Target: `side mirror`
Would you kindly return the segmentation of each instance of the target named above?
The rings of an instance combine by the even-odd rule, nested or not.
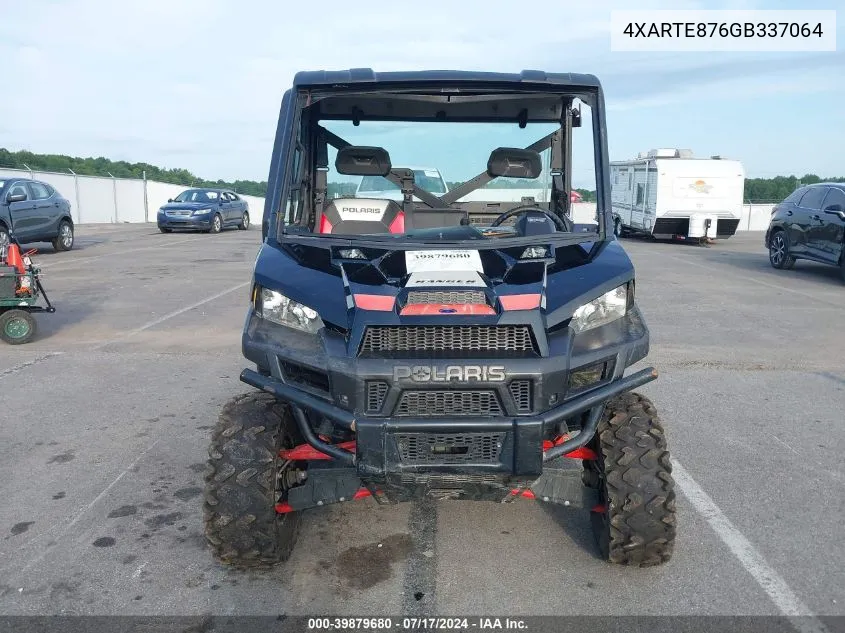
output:
[[[828,214],[837,215],[841,220],[845,221],[845,210],[841,204],[835,203],[827,206],[823,211]]]
[[[167,201],[168,203],[172,203],[173,201],[172,197],[171,199],[170,197]]]
[[[21,202],[26,201],[27,197],[25,194],[16,194],[7,196],[7,203],[11,204],[12,203]]]

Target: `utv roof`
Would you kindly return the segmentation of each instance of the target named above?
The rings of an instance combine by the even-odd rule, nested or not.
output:
[[[599,80],[593,74],[565,73],[550,73],[539,70],[524,70],[519,73],[503,73],[474,71],[440,70],[377,72],[369,68],[355,68],[346,70],[300,71],[294,77],[294,86],[332,86],[352,84],[390,83],[403,84],[411,83],[474,82],[505,84],[544,84],[550,87],[555,86],[601,87]]]

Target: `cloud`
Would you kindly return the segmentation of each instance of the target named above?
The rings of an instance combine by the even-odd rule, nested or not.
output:
[[[265,178],[282,94],[298,70],[370,67],[380,71],[449,68],[509,72],[527,68],[594,73],[603,81],[612,113],[683,106],[685,116],[693,116],[699,107],[710,107],[715,94],[751,99],[761,95],[783,100],[807,90],[806,77],[832,77],[845,66],[843,54],[747,55],[731,54],[623,54],[610,51],[610,11],[630,8],[629,1],[608,0],[580,3],[540,0],[522,6],[501,0],[431,0],[408,8],[379,3],[325,0],[315,8],[269,0],[238,4],[232,0],[147,0],[135,3],[106,0],[41,0],[9,4],[0,23],[0,51],[7,84],[16,86],[0,100],[0,119],[6,129],[2,143],[12,149],[27,147],[35,151],[114,156],[130,160],[183,166],[207,178]],[[643,0],[636,8],[760,8],[774,3],[746,1]]]

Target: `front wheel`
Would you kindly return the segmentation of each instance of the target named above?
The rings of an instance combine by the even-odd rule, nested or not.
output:
[[[15,345],[28,343],[34,338],[37,327],[35,319],[29,312],[23,310],[14,309],[3,312],[0,316],[0,337],[4,341],[9,344]]]
[[[769,248],[769,257],[771,265],[777,269],[792,269],[795,263],[795,258],[789,252],[789,243],[786,234],[783,230],[778,230],[770,237]]]
[[[219,214],[215,214],[212,220],[212,224],[210,232],[215,234],[222,232],[222,219]]]
[[[300,437],[288,407],[263,392],[239,395],[224,405],[212,435],[205,485],[204,519],[206,539],[218,561],[239,568],[269,567],[287,560],[297,540],[301,518],[300,512],[276,513],[275,504],[286,500],[287,471],[292,465],[279,459],[279,450],[295,446]]]
[[[72,224],[68,220],[63,220],[59,226],[57,237],[52,240],[52,245],[56,251],[68,251],[72,249],[74,241],[74,232]]]
[[[241,230],[248,230],[250,223],[249,213],[248,212],[244,212],[241,223],[239,224],[238,228]]]
[[[637,567],[645,567],[663,564],[671,560],[676,533],[674,481],[671,474],[672,468],[666,440],[656,409],[649,399],[638,393],[629,392],[612,400],[607,404],[591,445],[599,457],[596,461],[585,462],[585,482],[599,489],[600,505],[591,512],[591,522],[602,558],[611,563]]]

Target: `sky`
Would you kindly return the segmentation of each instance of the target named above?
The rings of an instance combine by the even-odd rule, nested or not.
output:
[[[266,180],[281,97],[297,71],[370,67],[377,71],[439,69],[517,72],[524,69],[595,74],[602,82],[606,97],[610,158],[618,161],[656,147],[688,148],[701,157],[716,154],[741,160],[749,177],[796,175],[845,176],[845,11],[845,0],[787,2],[750,0],[701,2],[532,0],[529,4],[502,0],[429,0],[413,3],[330,0],[312,4],[279,0],[146,0],[137,3],[108,0],[31,0],[4,3],[0,25],[0,148],[107,158],[187,169],[205,179]],[[614,9],[839,9],[837,52],[775,53],[635,53],[610,51],[610,11]],[[460,152],[446,135],[438,143],[442,151]]]

